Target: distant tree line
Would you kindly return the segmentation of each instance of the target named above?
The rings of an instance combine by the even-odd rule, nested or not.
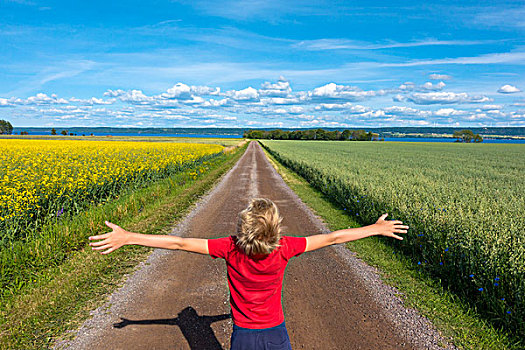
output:
[[[0,120],[0,134],[4,134],[11,135],[13,130],[13,127],[9,121],[4,120]]]
[[[453,133],[453,137],[457,138],[456,142],[463,142],[468,143],[473,142],[478,143],[483,142],[483,139],[481,135],[477,134],[475,134],[470,130],[464,129],[466,130],[460,130],[456,131]]]
[[[375,141],[379,140],[379,136],[377,133],[367,132],[364,130],[359,130],[329,131],[322,129],[296,130],[292,131],[285,131],[278,129],[274,130],[251,130],[245,131],[243,137],[253,139],[263,139],[286,140],[339,140],[344,141],[348,140],[355,141]]]

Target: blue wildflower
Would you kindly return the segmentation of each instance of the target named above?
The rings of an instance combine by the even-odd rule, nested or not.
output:
[[[495,281],[494,286],[498,286],[500,285],[496,282]]]
[[[505,301],[505,298],[501,298],[502,301]]]
[[[482,292],[483,290],[482,286],[481,288],[478,289],[478,291]]]
[[[418,265],[421,265],[421,261],[418,261]]]
[[[439,265],[443,265],[443,262],[440,262]]]
[[[510,314],[511,314],[511,311],[509,310],[505,313]]]
[[[493,280],[498,281],[501,279],[498,277],[497,277]]]
[[[469,277],[472,278],[474,277],[474,274],[470,274]]]
[[[449,248],[445,248],[445,252],[448,252],[449,250]]]

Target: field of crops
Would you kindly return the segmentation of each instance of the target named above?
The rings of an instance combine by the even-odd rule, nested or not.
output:
[[[266,141],[262,144],[279,160],[302,176],[352,215],[358,217],[364,223],[373,223],[382,212],[389,212],[391,217],[402,220],[410,225],[409,233],[403,241],[391,240],[394,252],[401,251],[412,259],[419,268],[439,278],[445,286],[472,303],[494,323],[525,337],[525,176],[525,146],[497,144],[460,144],[358,142]]]
[[[118,195],[121,190],[131,185],[138,185],[174,173],[204,157],[209,157],[222,151],[222,146],[210,144],[170,143],[102,141],[65,141],[0,139],[0,247],[24,237],[27,233],[35,230],[42,223],[69,213],[77,212],[90,203],[98,203]]]

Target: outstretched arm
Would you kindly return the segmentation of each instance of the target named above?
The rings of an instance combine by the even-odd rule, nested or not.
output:
[[[375,224],[370,225],[358,228],[352,228],[335,231],[331,233],[315,235],[306,237],[307,242],[305,251],[311,251],[335,244],[344,243],[375,235],[379,235],[391,237],[402,240],[403,238],[395,234],[406,233],[409,227],[398,220],[392,220],[386,221],[385,219],[388,214],[383,214],[377,221]]]
[[[188,238],[184,238],[168,235],[154,235],[134,233],[126,231],[117,225],[106,221],[106,225],[112,229],[112,232],[96,236],[89,237],[89,240],[99,240],[96,242],[91,242],[92,249],[101,251],[101,254],[108,254],[125,245],[140,245],[150,247],[185,251],[203,254],[208,254],[208,248],[207,239]]]

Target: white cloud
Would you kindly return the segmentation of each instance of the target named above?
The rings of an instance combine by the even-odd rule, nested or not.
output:
[[[485,105],[480,108],[482,110],[498,110],[503,108],[503,106],[501,105],[496,104],[492,104],[490,105]]]
[[[61,104],[66,104],[70,103],[65,99],[61,98],[58,98],[56,94],[52,94],[51,97],[44,93],[39,93],[34,96],[29,97],[26,99],[13,99],[12,101],[18,104],[35,105]]]
[[[271,127],[278,127],[282,128],[284,125],[285,124],[281,121],[277,122],[266,122],[251,120],[250,120],[245,123],[249,126]]]
[[[290,98],[274,97],[270,97],[272,98],[267,98],[261,99],[261,102],[266,105],[284,105],[299,104],[303,102],[304,101],[300,98]]]
[[[434,80],[448,80],[452,79],[452,76],[444,74],[436,74],[434,73],[429,75],[429,79]]]
[[[345,102],[347,103],[337,104],[331,104],[323,103],[315,107],[315,110],[322,111],[343,111],[347,113],[354,114],[364,113],[370,111],[371,109],[372,108],[360,105],[355,105],[349,102]]]
[[[521,29],[525,28],[525,8],[519,5],[517,6],[488,6],[476,15],[474,22],[479,25],[488,26],[503,27],[512,27]]]
[[[232,101],[228,98],[224,98],[224,99],[217,100],[213,99],[206,100],[202,105],[202,107],[209,107],[207,108],[216,107],[222,107],[226,106],[231,105],[230,101]]]
[[[430,90],[435,91],[442,90],[445,86],[446,84],[442,81],[438,82],[440,83],[434,84],[430,82],[427,82],[422,85],[422,88],[426,90]]]
[[[393,97],[393,100],[399,102],[403,102],[407,101],[422,105],[439,104],[471,103],[483,103],[490,102],[493,100],[485,96],[472,96],[465,93],[443,92],[431,92],[427,93],[414,93],[408,96],[400,95],[399,94]]]
[[[277,114],[282,115],[294,115],[301,114],[305,112],[304,108],[300,106],[293,106],[289,108],[285,108],[281,107],[279,108],[267,107],[254,106],[240,110],[244,113],[269,116]]]
[[[112,104],[116,101],[114,98],[106,100],[97,98],[96,97],[92,97],[89,99],[78,99],[74,97],[73,97],[69,99],[70,102],[79,103],[87,105],[107,105]]]
[[[386,116],[386,113],[382,110],[376,110],[374,111],[370,111],[363,113],[359,114],[359,116],[367,118],[375,118],[382,117]]]
[[[399,63],[380,63],[379,66],[386,67],[405,67],[429,65],[448,64],[472,65],[477,64],[501,64],[503,63],[525,65],[525,52],[506,52],[504,53],[496,53],[486,54],[478,56],[437,59],[423,60],[415,60]]]
[[[127,102],[133,104],[143,105],[150,104],[154,102],[154,98],[152,97],[147,96],[140,90],[133,90],[123,93],[125,94],[120,95],[120,100],[124,102]]]
[[[13,106],[13,104],[11,104],[9,100],[5,98],[0,98],[0,107],[4,107]]]
[[[366,98],[385,94],[384,90],[374,91],[364,91],[356,87],[351,86],[339,85],[334,83],[330,83],[323,86],[316,88],[312,91],[308,92],[309,97],[313,99],[319,100],[328,99],[347,100],[352,101],[358,101],[362,100]]]
[[[417,87],[416,86],[413,82],[405,82],[399,86],[399,89],[405,91],[413,90]]]
[[[400,85],[399,89],[403,91],[439,91],[443,89],[446,85],[444,82],[440,81],[439,83],[434,84],[431,82],[427,82],[422,85],[418,86],[415,84],[411,82],[406,82]]]
[[[455,46],[476,45],[496,42],[493,40],[474,40],[470,41],[466,40],[432,40],[432,39],[410,42],[397,42],[375,43],[364,42],[345,39],[317,39],[315,40],[306,40],[294,44],[293,47],[314,51],[347,49],[354,50],[371,50],[397,48],[429,46]]]
[[[426,120],[403,120],[401,121],[405,124],[411,125],[424,126],[432,125],[430,124],[432,123]]]
[[[265,82],[261,85],[259,92],[261,96],[274,97],[287,97],[291,94],[292,90],[289,82],[285,78],[281,76],[277,83]]]
[[[288,113],[291,114],[299,114],[304,113],[304,108],[299,106],[293,106],[289,109]]]
[[[385,111],[387,111],[387,113],[406,114],[414,114],[418,112],[419,110],[413,108],[402,106],[392,106],[390,107],[384,108]]]
[[[344,108],[348,108],[353,105],[349,102],[341,104],[337,104],[323,103],[315,107],[315,110],[322,111],[338,111],[346,109]]]
[[[33,114],[35,119],[56,118],[72,121],[89,117],[93,124],[103,125],[108,119],[130,122],[142,121],[149,126],[161,126],[173,120],[172,126],[206,125],[213,123],[219,126],[245,125],[248,114],[255,125],[275,127],[279,122],[288,127],[313,126],[343,126],[350,121],[353,127],[400,125],[451,125],[457,122],[461,125],[490,123],[495,126],[506,122],[521,126],[523,111],[517,109],[525,104],[517,100],[515,104],[492,103],[490,98],[463,92],[450,92],[440,91],[446,84],[440,80],[419,85],[408,81],[396,88],[366,91],[354,86],[328,83],[309,90],[292,91],[289,81],[281,77],[277,82],[263,82],[259,90],[252,87],[222,92],[219,87],[195,86],[179,83],[164,92],[148,96],[141,90],[107,90],[102,98],[94,97],[83,99],[72,97],[66,100],[55,95],[40,93],[27,98],[0,98],[0,107],[11,107],[21,109],[13,115]],[[364,103],[357,104],[352,101],[398,93],[393,99],[402,103],[387,107],[385,97],[377,103],[368,106]],[[453,104],[467,104],[478,103],[479,107],[469,106],[459,109]],[[419,106],[408,106],[409,102],[418,105],[430,105],[426,109]]]
[[[497,91],[500,93],[508,94],[513,93],[521,92],[521,90],[514,86],[510,85],[507,84],[500,87]]]
[[[478,113],[476,114],[471,114],[463,117],[460,119],[471,121],[490,120],[492,120],[492,118],[488,117],[487,114],[483,113]]]
[[[192,98],[190,99],[180,101],[185,104],[194,104],[192,105],[199,104],[203,104],[205,101],[202,97],[198,96],[192,96]]]
[[[191,92],[198,95],[205,95],[205,96],[209,95],[216,96],[220,94],[220,89],[219,87],[213,88],[206,86],[191,86]]]
[[[499,110],[495,109],[493,110],[488,110],[484,112],[487,114],[493,116],[497,116],[502,117],[506,116],[506,114]]]
[[[225,94],[235,100],[240,101],[254,101],[259,99],[259,94],[257,90],[251,87],[250,87],[240,90],[235,90],[229,91]]]
[[[178,109],[182,107],[181,101],[174,99],[164,99],[157,96],[149,97],[149,100],[142,101],[141,103],[140,99],[136,102],[132,102],[133,104],[145,106],[149,110],[173,109]]]
[[[187,100],[192,99],[191,88],[187,85],[183,83],[178,83],[173,86],[173,87],[168,89],[167,92],[161,94],[161,97],[167,99],[176,99]]]
[[[80,108],[75,106],[66,106],[63,108],[54,108],[40,109],[39,111],[40,113],[57,114],[85,114],[89,112],[89,110],[84,107]],[[67,108],[67,107],[71,107],[72,108]]]
[[[288,114],[288,110],[283,108],[278,108],[276,109],[270,109],[268,110],[269,114],[275,113],[276,114]]]
[[[120,89],[114,90],[109,89],[102,95],[110,97],[118,97],[126,94],[126,91]]]
[[[443,108],[434,112],[433,114],[437,116],[444,117],[455,116],[460,115],[464,115],[468,113],[466,111],[458,110],[451,108]]]
[[[424,117],[430,116],[432,113],[431,111],[421,110],[409,107],[403,106],[392,106],[390,107],[384,108],[383,110],[389,114],[398,115],[412,115]]]
[[[400,94],[396,94],[398,95],[393,96],[393,101],[398,102],[406,102],[407,100],[406,96]]]
[[[514,119],[523,119],[525,122],[525,113],[521,112],[522,113],[518,112],[512,112],[511,114],[511,118]]]

